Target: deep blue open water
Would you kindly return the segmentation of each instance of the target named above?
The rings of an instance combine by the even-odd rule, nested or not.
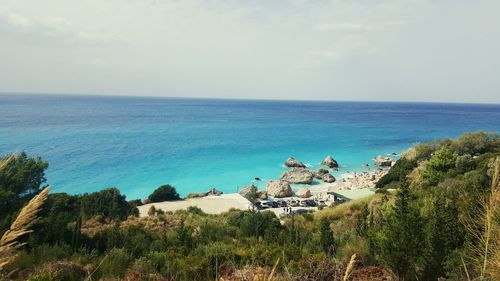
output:
[[[402,151],[417,142],[422,142],[444,137],[455,137],[466,131],[479,131],[500,132],[500,105],[404,103],[270,101],[214,100],[158,98],[69,96],[0,94],[0,154],[23,150],[32,155],[39,155],[49,162],[47,174],[48,182],[56,192],[80,193],[93,191],[116,185],[129,199],[143,198],[160,185],[169,183],[175,186],[182,195],[215,187],[226,192],[235,192],[237,188],[251,183],[256,176],[266,180],[279,177],[285,159],[290,155],[316,168],[326,155],[332,154],[340,163],[342,172],[362,169],[362,163],[372,163],[371,158],[377,155]]]

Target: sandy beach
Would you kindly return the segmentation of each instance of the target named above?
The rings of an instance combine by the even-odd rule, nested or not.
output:
[[[199,207],[204,212],[210,214],[218,214],[229,211],[231,209],[247,210],[252,208],[252,204],[244,197],[237,193],[232,193],[230,194],[223,194],[219,196],[209,196],[197,198],[192,198],[176,201],[169,201],[146,204],[138,207],[141,216],[148,216],[148,211],[153,205],[156,209],[160,209],[166,212],[172,211],[173,212],[179,210],[186,209],[191,206]]]
[[[365,197],[374,193],[374,188],[375,184],[387,171],[387,169],[381,170],[377,170],[358,173],[346,173],[336,181],[332,183],[327,183],[323,182],[311,185],[294,185],[294,189],[301,188],[306,188],[310,190],[312,196],[307,199],[313,199],[324,200],[327,206],[333,203],[333,197],[328,194],[333,192],[337,194],[341,195],[350,200]],[[189,198],[177,201],[169,201],[146,204],[138,207],[141,216],[148,216],[148,210],[153,206],[158,209],[168,212],[173,212],[193,206],[200,208],[204,212],[210,214],[218,214],[229,211],[231,209],[245,210],[252,209],[252,204],[248,200],[238,193],[230,193],[217,196],[213,195],[195,198]],[[298,198],[296,195],[291,197],[277,198],[268,197],[272,200],[300,200],[306,198]],[[280,216],[283,212],[283,208],[271,208],[269,209]],[[300,209],[304,209],[304,207],[293,207],[292,210]],[[309,207],[308,210],[316,210],[316,207]]]

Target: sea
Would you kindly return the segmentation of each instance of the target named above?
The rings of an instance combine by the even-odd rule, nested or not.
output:
[[[109,187],[116,187],[130,199],[144,199],[156,188],[164,184],[173,184],[181,195],[215,188],[227,193],[236,192],[242,187],[251,184],[264,188],[268,180],[279,178],[284,169],[284,161],[291,156],[305,163],[313,169],[320,167],[320,162],[328,155],[332,155],[340,165],[337,177],[344,173],[374,169],[372,158],[378,155],[399,154],[416,143],[443,138],[453,138],[469,131],[500,132],[500,104],[416,103],[240,100],[137,97],[9,94],[0,94],[0,155],[24,151],[31,156],[40,156],[50,164],[46,172],[47,184],[51,185],[52,191],[79,194],[96,191]]]

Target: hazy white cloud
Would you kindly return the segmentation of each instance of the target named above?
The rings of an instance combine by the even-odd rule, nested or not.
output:
[[[47,43],[59,44],[76,43],[89,43],[96,44],[109,43],[117,40],[116,36],[110,33],[99,30],[89,30],[76,28],[68,19],[57,17],[43,17],[39,19],[33,19],[17,13],[8,13],[4,14],[0,13],[0,32],[6,40],[10,39],[21,42],[25,42],[38,44]]]
[[[405,23],[404,21],[390,21],[388,22],[374,22],[370,23],[350,22],[334,22],[322,23],[315,26],[314,25],[314,29],[320,31],[332,31],[361,32],[370,32],[383,31],[389,27],[397,25],[401,25]]]
[[[173,1],[138,0],[51,0],[0,0],[0,91],[183,96],[230,98],[269,98],[355,100],[399,100],[500,102],[500,84],[499,77],[500,19],[495,13],[500,7],[500,1],[412,0],[348,1],[337,0],[307,1],[249,1],[195,0]]]

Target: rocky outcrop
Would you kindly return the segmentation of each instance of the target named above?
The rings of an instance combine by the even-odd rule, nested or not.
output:
[[[332,168],[338,168],[339,166],[337,162],[333,157],[329,155],[321,162],[321,166],[322,165]]]
[[[268,198],[267,191],[263,190],[260,190],[256,191],[256,196],[258,199],[265,200]]]
[[[308,198],[312,196],[310,189],[308,189],[302,188],[298,190],[295,194],[297,197],[302,198]]]
[[[300,184],[311,184],[313,180],[314,177],[312,172],[306,169],[294,168],[282,174],[281,178],[280,179],[289,183]]]
[[[212,188],[205,192],[190,193],[185,197],[188,198],[195,198],[204,197],[212,195],[215,196],[219,196],[223,194],[223,192],[216,189],[217,188]]]
[[[389,157],[385,157],[380,155],[373,159],[375,163],[376,166],[381,167],[391,167],[395,161],[395,160]]]
[[[344,177],[337,183],[336,188],[339,190],[355,190],[365,188],[371,188],[375,187],[376,183],[388,172],[388,169],[379,168],[378,170],[372,171],[359,173],[355,172]]]
[[[331,183],[335,182],[336,180],[334,176],[328,173],[326,175],[325,173],[322,177],[322,179],[324,182]]]
[[[284,197],[288,197],[292,195],[292,190],[290,185],[288,182],[280,180],[272,180],[268,182],[266,189],[269,196],[278,197],[276,198]]]
[[[209,196],[211,195],[215,196],[219,196],[223,194],[223,192],[219,190],[215,189],[217,188],[212,188],[206,193],[208,197]]]
[[[285,162],[285,166],[288,167],[304,168],[307,166],[301,162],[297,160],[292,157],[289,157]]]
[[[256,198],[257,187],[253,185],[248,186],[244,187],[238,193],[247,199],[251,200]]]
[[[321,168],[317,170],[312,170],[313,176],[317,179],[322,179],[322,178],[324,174],[328,174],[330,172],[326,169]]]

